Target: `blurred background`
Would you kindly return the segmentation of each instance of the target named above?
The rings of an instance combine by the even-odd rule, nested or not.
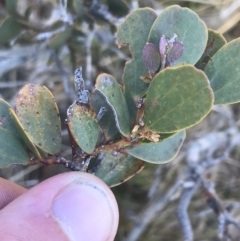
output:
[[[20,88],[29,83],[43,84],[51,90],[57,102],[61,114],[63,143],[62,152],[64,157],[69,157],[71,153],[67,132],[64,123],[66,116],[66,110],[76,97],[73,87],[74,81],[74,70],[79,66],[83,66],[83,74],[88,90],[93,89],[97,75],[103,72],[113,75],[120,83],[125,62],[131,59],[128,47],[118,49],[116,38],[116,29],[130,11],[140,7],[150,7],[160,13],[168,6],[175,4],[192,9],[201,17],[208,27],[215,30],[224,35],[227,41],[240,37],[240,0],[194,0],[188,1],[158,0],[72,0],[0,0],[0,96],[14,106],[15,98]],[[116,241],[158,241],[175,241],[240,240],[240,134],[239,130],[240,110],[240,104],[235,104],[230,106],[215,106],[210,114],[200,123],[196,126],[187,130],[187,137],[179,154],[171,163],[159,165],[146,164],[144,170],[127,182],[112,189],[117,199],[120,210],[120,223]],[[69,170],[59,165],[45,167],[40,164],[32,167],[14,166],[0,170],[0,176],[15,182],[24,187],[29,188],[52,176]]]

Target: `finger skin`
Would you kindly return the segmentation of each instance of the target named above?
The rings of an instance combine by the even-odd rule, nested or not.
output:
[[[75,172],[68,173],[60,174],[41,183],[35,187],[21,195],[0,211],[0,228],[1,240],[6,241],[16,240],[23,241],[48,241],[52,240],[65,241],[69,241],[57,222],[52,215],[52,204],[54,199],[61,191],[64,188],[72,183],[87,182],[92,181],[102,186],[109,197],[110,202],[112,206],[111,207],[114,214],[112,229],[108,239],[103,241],[113,241],[115,236],[118,224],[118,210],[115,198],[110,189],[98,178],[91,174]],[[90,206],[85,208],[91,208]],[[83,225],[80,222],[79,225]]]
[[[19,196],[26,192],[27,190],[24,188],[16,184],[2,178],[0,178],[0,209],[4,208],[4,207],[15,199]]]

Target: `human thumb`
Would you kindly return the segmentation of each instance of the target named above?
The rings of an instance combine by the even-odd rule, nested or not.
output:
[[[0,212],[0,226],[1,240],[25,240],[46,241],[50,240],[67,241],[113,241],[117,230],[119,216],[117,204],[114,196],[109,188],[98,178],[91,174],[76,172],[70,172],[55,176],[43,182],[24,193],[6,206]]]

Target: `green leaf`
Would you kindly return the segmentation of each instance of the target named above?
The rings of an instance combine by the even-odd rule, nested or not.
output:
[[[226,39],[219,33],[215,32],[217,31],[211,30],[209,28],[208,33],[208,39],[206,47],[204,52],[202,56],[199,60],[195,66],[198,68],[203,69],[204,69],[206,65],[216,52],[227,43]]]
[[[193,66],[189,65],[167,68],[156,75],[150,85],[147,93],[144,111],[144,119],[145,127],[151,131],[162,133],[167,133],[176,132],[194,125],[201,121],[210,111],[213,103],[213,93],[207,78],[203,71],[197,69]]]
[[[144,167],[144,162],[140,160],[138,160],[131,156],[125,154],[117,153],[106,153],[102,160],[100,165],[95,174],[97,176],[103,180],[108,186],[112,187],[121,184],[129,179],[141,171]]]
[[[70,38],[73,31],[72,27],[68,27],[65,31],[59,33],[52,38],[49,44],[49,47],[55,49],[60,49],[68,40]]]
[[[103,107],[106,109],[106,112],[98,122],[105,136],[104,141],[107,142],[116,138],[119,137],[120,134],[116,126],[114,115],[114,114],[111,107],[107,104],[105,97],[98,91],[95,90],[92,94],[90,100],[90,104],[97,114],[100,110],[102,106]]]
[[[20,135],[14,123],[14,121],[10,113],[10,110],[9,110],[11,107],[7,102],[2,99],[0,99],[0,127],[5,129],[12,133],[18,140],[22,140],[21,139]]]
[[[24,130],[30,138],[30,139],[37,147],[50,154],[56,154],[60,152],[61,148],[61,125],[58,108],[51,92],[44,86],[32,84],[28,84],[23,87],[20,91],[16,99],[16,114],[23,127]]]
[[[0,43],[1,43],[5,44],[10,42],[10,41],[14,39],[18,36],[19,36],[23,28],[23,26],[19,23],[18,23],[14,17],[8,17],[2,24],[0,28]]]
[[[113,14],[119,17],[121,17],[127,14],[129,10],[127,3],[123,0],[107,0],[107,3],[109,11]]]
[[[228,104],[235,103],[240,101],[240,42],[240,37],[230,42],[222,47],[212,58],[208,63],[204,70],[208,77],[215,96],[215,100],[214,104]]]
[[[0,127],[0,147],[1,145],[0,152],[0,168],[4,168],[12,164],[27,164],[27,163],[29,160],[27,153],[20,142],[7,130]]]
[[[75,104],[72,108],[71,112],[68,116],[68,122],[69,128],[73,137],[76,142],[84,152],[91,154],[94,150],[96,146],[100,132],[100,129],[97,121],[95,112],[89,108],[85,106]]]
[[[145,83],[139,78],[144,75],[145,75],[148,70],[144,65],[142,58],[142,53],[144,46],[147,42],[149,31],[153,23],[157,16],[153,10],[149,8],[144,8],[142,9],[138,9],[131,12],[127,17],[122,24],[120,24],[118,29],[117,36],[118,43],[119,47],[121,47],[126,44],[128,44],[132,55],[132,60],[126,63],[124,70],[123,76],[123,80],[127,90],[131,92],[131,94],[135,100],[139,97],[142,97],[145,93],[149,85]]]
[[[170,161],[174,158],[175,158],[185,138],[185,131],[182,131],[178,133],[173,135],[168,138],[161,141],[157,143],[143,143],[138,146],[125,149],[128,154],[144,161],[156,164],[161,164],[166,163]]]
[[[110,106],[111,107],[114,114],[116,125],[122,135],[126,136],[126,137],[130,135],[130,121],[128,109],[125,98],[119,85],[115,79],[115,78],[110,75],[106,74],[100,74],[97,79],[95,86],[97,90],[101,92],[104,96],[105,97],[107,102]]]
[[[10,108],[10,113],[12,117],[14,123],[22,139],[26,145],[32,153],[34,157],[40,160],[42,158],[41,154],[40,154],[38,149],[34,144],[30,138],[30,137],[26,131],[25,131],[23,126],[20,122],[16,114],[12,108]]]
[[[172,65],[175,66],[186,64],[195,64],[203,54],[207,41],[208,35],[207,28],[205,24],[198,16],[198,15],[191,10],[187,8],[183,8],[177,5],[173,5],[165,9],[158,17],[153,24],[149,34],[148,42],[156,44],[158,47],[160,39],[164,34],[167,39],[172,39],[176,33],[177,35],[176,41],[182,41],[184,47],[183,55]]]
[[[75,7],[73,7],[76,12],[78,16],[83,17],[86,13],[86,8],[84,6],[83,0],[73,0],[73,6]]]
[[[9,14],[14,15],[12,14],[16,14],[18,3],[18,1],[16,0],[6,0],[6,8]]]
[[[137,112],[136,105],[131,95],[131,92],[129,90],[125,89],[124,94],[125,99],[127,103],[129,115],[130,115],[130,129],[132,129],[132,128],[135,124],[135,117]]]

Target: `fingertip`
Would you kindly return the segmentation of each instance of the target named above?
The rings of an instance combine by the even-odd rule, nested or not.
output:
[[[84,174],[82,177],[76,180],[60,191],[60,192],[55,198],[52,206],[53,216],[70,239],[71,240],[90,240],[101,241],[114,240],[118,224],[118,209],[116,201],[110,189],[100,180],[92,175]]]
[[[35,237],[35,240],[70,240],[75,241],[79,240],[110,241],[114,240],[117,231],[119,215],[117,203],[115,198],[109,187],[101,180],[92,174],[76,172],[70,172],[55,176],[41,183],[22,195],[7,206],[1,211],[0,220],[0,232],[4,229],[19,236],[21,236],[22,240],[29,240],[29,237]],[[16,222],[16,220],[21,220],[21,224]],[[24,234],[21,226],[25,227]]]

